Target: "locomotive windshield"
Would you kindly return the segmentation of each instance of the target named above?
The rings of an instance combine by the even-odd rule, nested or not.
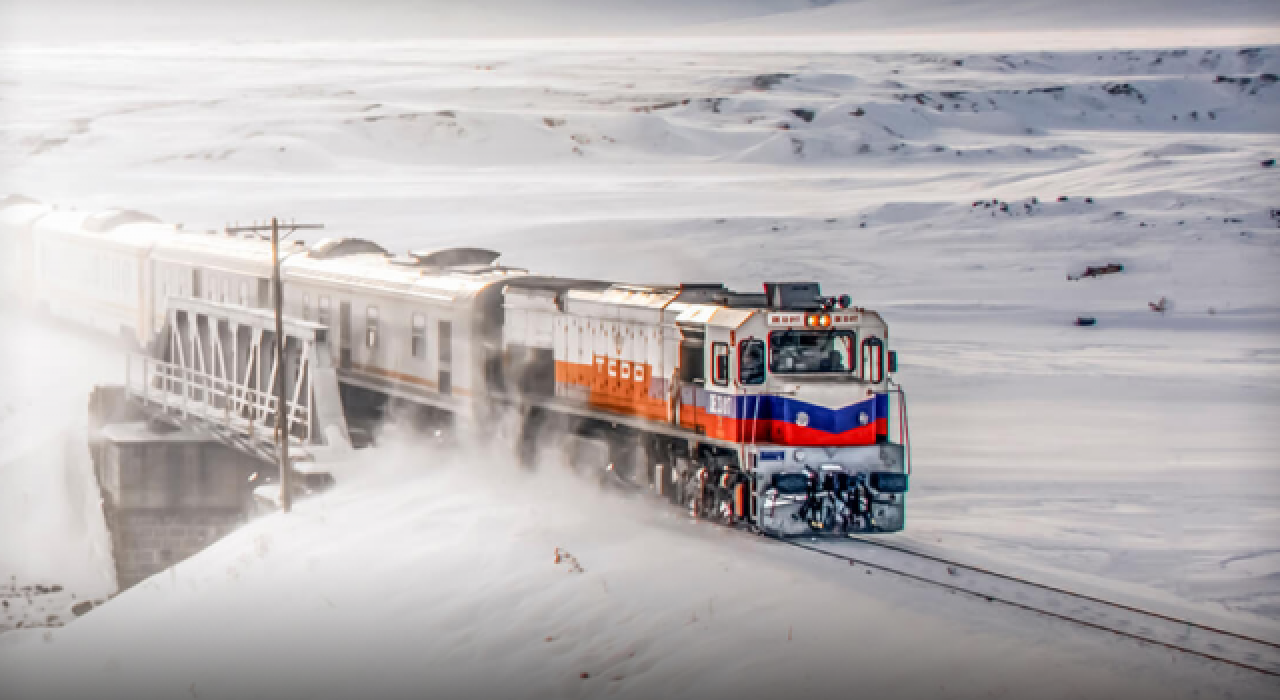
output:
[[[849,372],[853,371],[854,333],[847,330],[804,330],[775,332],[769,335],[769,370],[774,373],[784,374]]]

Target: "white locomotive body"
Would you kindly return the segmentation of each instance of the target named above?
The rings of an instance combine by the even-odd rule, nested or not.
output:
[[[393,256],[372,241],[350,238],[281,245],[284,315],[325,326],[349,424],[367,434],[393,410],[427,425],[496,432],[498,416],[518,416],[517,451],[529,463],[550,447],[575,465],[600,467],[611,484],[651,490],[702,517],[742,523],[776,535],[899,530],[904,526],[906,480],[905,409],[899,400],[901,441],[890,440],[891,370],[887,326],[878,314],[823,295],[814,283],[766,284],[764,293],[738,294],[720,285],[640,286],[539,276],[497,264],[498,253],[470,247]],[[55,210],[23,198],[0,199],[0,244],[27,302],[63,318],[150,345],[166,319],[168,299],[188,297],[247,307],[271,306],[271,245],[261,238],[184,231],[137,212],[117,211],[89,214]]]

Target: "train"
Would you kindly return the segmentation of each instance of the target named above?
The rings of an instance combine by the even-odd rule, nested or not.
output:
[[[910,463],[905,394],[893,378],[898,366],[884,318],[846,295],[826,296],[817,282],[764,283],[760,292],[737,292],[721,284],[643,285],[539,275],[500,263],[498,251],[465,247],[394,254],[371,240],[349,237],[281,243],[282,313],[326,327],[349,426],[376,442],[378,426],[392,419],[422,428],[492,437],[507,424],[511,447],[522,462],[533,466],[553,451],[562,463],[592,472],[609,484],[649,492],[700,517],[779,536],[893,532],[904,529]],[[132,209],[76,212],[13,194],[0,201],[0,257],[5,297],[41,312],[121,339],[140,348],[155,347],[171,299],[190,297],[233,306],[264,308],[273,306],[271,242],[258,234],[193,231]]]

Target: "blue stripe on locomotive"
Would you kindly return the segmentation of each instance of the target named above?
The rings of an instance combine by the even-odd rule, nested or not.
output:
[[[772,420],[795,424],[797,414],[804,411],[808,416],[808,428],[836,434],[843,433],[862,426],[858,416],[864,412],[868,414],[868,424],[889,416],[889,399],[887,394],[877,394],[864,400],[839,408],[828,408],[790,397],[773,395],[738,395],[722,394],[695,387],[686,387],[685,391],[693,394],[695,405],[714,415],[722,415],[739,420]],[[687,393],[683,398],[686,404],[689,398]]]

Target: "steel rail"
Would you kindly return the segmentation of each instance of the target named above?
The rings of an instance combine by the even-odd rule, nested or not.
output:
[[[781,543],[855,565],[874,569],[993,602],[1090,628],[1112,633],[1118,636],[1133,639],[1146,644],[1151,644],[1212,661],[1221,663],[1273,677],[1280,677],[1280,672],[1151,638],[1011,600],[891,567],[866,561],[816,547],[794,540],[774,537]],[[1126,610],[1125,606],[1059,589],[1054,591],[1064,595]],[[1178,622],[1184,621],[1161,615],[1162,619]],[[998,578],[1017,580],[1013,577],[996,574]],[[905,553],[915,555],[911,550],[899,550]],[[959,563],[954,565],[977,570]],[[940,562],[946,561],[934,558]]]
[[[998,572],[973,565],[951,560],[899,546],[852,536],[848,536],[849,540],[863,544],[899,552],[920,558],[952,566],[966,569],[989,576],[1005,580],[1110,607],[1127,611],[1256,644],[1280,649],[1280,643],[1270,641],[1218,628],[1124,604],[1115,602]]]

